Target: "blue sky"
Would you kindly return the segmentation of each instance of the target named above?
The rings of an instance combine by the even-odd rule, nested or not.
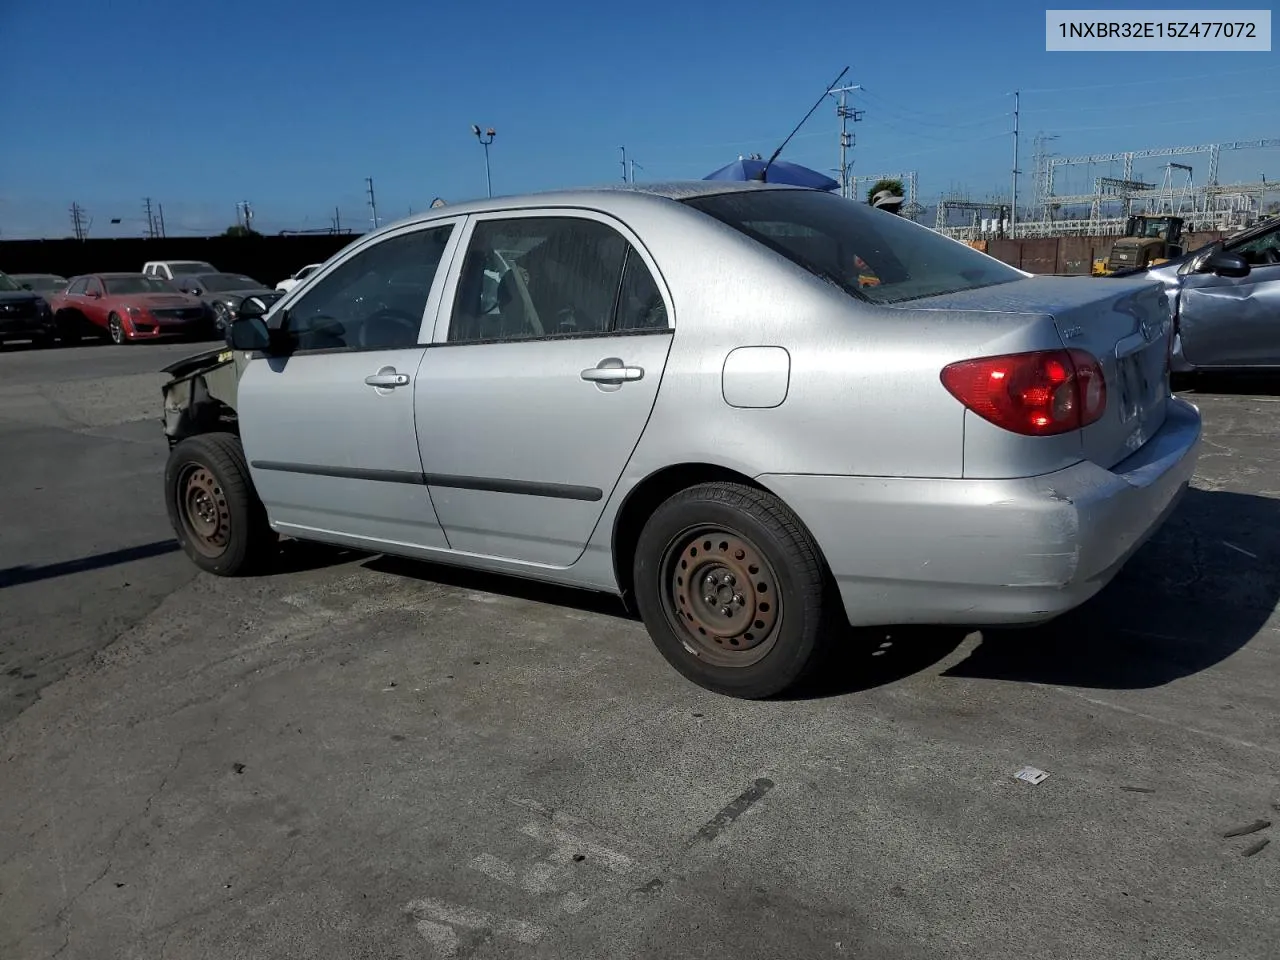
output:
[[[137,235],[144,229],[142,198],[163,202],[168,233],[201,233],[234,223],[236,201],[250,200],[261,230],[328,226],[336,205],[345,225],[368,226],[363,179],[372,176],[382,221],[425,208],[436,195],[454,201],[485,194],[483,151],[469,130],[472,122],[498,129],[490,154],[496,194],[621,180],[620,145],[638,162],[637,179],[699,178],[744,152],[770,153],[842,67],[851,66],[845,82],[860,83],[855,173],[916,170],[925,200],[958,186],[978,197],[1007,189],[1012,158],[1012,90],[1021,89],[1022,168],[1029,171],[1034,133],[1058,134],[1053,150],[1073,154],[1280,136],[1280,62],[1275,53],[1046,53],[1043,4],[923,1],[886,5],[791,2],[530,2],[226,0],[197,4],[136,0],[0,0],[0,85],[8,123],[0,163],[0,237],[68,235],[72,200],[89,212],[92,236]],[[784,157],[825,170],[837,164],[839,125],[829,100],[791,143]],[[1280,179],[1280,149],[1223,153],[1221,180]],[[1078,169],[1076,189],[1110,171]],[[1159,181],[1161,160],[1138,171]],[[1207,173],[1201,156],[1193,159],[1198,183]],[[1030,175],[1020,181],[1020,197],[1030,197]]]

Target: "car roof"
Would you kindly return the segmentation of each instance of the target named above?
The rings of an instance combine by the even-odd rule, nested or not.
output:
[[[659,205],[711,196],[762,191],[795,190],[812,192],[811,188],[754,181],[693,180],[632,184],[616,184],[536,192],[471,200],[429,209],[387,224],[367,236],[412,224],[425,223],[465,215],[549,206],[621,207],[639,203]]]
[[[154,264],[208,264],[208,261],[196,260],[170,259],[168,260],[149,261],[147,265]]]
[[[50,273],[29,273],[7,274],[11,277],[47,277],[59,279],[64,279],[61,275]]]

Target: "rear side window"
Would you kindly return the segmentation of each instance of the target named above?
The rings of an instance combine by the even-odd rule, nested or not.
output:
[[[1019,271],[917,224],[832,194],[805,190],[762,190],[695,198],[684,202],[752,238],[809,271],[857,297],[879,303],[894,303],[1010,282],[1024,277]]]

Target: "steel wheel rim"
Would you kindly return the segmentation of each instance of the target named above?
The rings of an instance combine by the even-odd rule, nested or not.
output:
[[[119,344],[124,341],[124,333],[122,321],[117,317],[113,317],[109,319],[109,332],[113,342]]]
[[[207,468],[199,464],[189,464],[181,470],[178,483],[178,507],[187,539],[198,552],[213,559],[225,552],[229,543],[231,531],[230,511],[220,484]]]
[[[775,647],[782,617],[782,599],[777,573],[762,551],[745,536],[716,525],[687,528],[669,541],[660,568],[660,588],[665,614],[688,651],[710,664],[727,667],[748,667],[760,661]]]
[[[230,322],[230,311],[228,307],[225,303],[219,302],[214,305],[215,321],[220,330],[225,330],[229,328]]]

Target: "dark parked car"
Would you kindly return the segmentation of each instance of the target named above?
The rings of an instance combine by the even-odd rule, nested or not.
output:
[[[12,340],[30,340],[38,346],[50,346],[56,341],[56,327],[50,305],[42,296],[24,287],[15,279],[0,272],[0,343]]]
[[[27,289],[42,295],[56,293],[65,290],[69,282],[67,278],[52,274],[14,274],[11,278]]]
[[[186,293],[199,297],[211,306],[214,312],[219,333],[223,333],[236,318],[240,305],[246,297],[253,296],[261,298],[268,307],[284,295],[246,275],[229,273],[204,273],[177,277],[172,283]]]

